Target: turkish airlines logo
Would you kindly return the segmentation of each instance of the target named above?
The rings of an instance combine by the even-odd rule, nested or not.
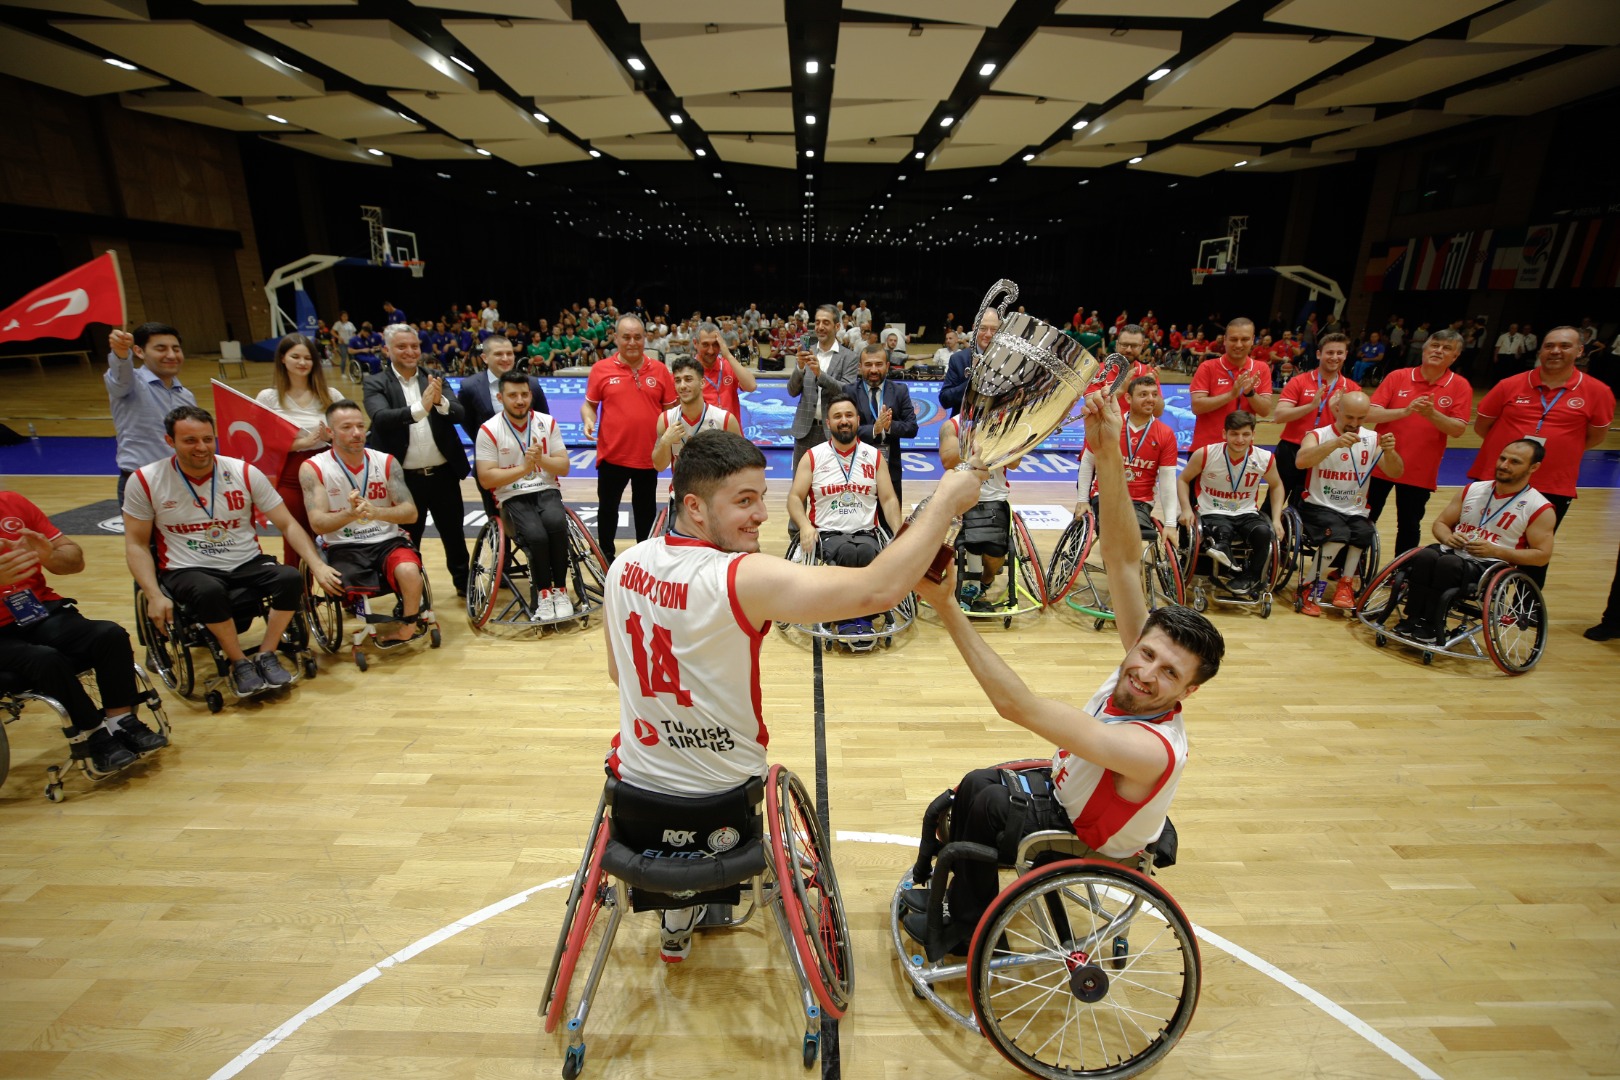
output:
[[[658,735],[656,729],[647,721],[638,717],[634,722],[634,733],[636,738],[642,745],[651,747],[658,743]]]

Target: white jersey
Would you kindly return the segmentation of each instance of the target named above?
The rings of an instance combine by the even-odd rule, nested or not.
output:
[[[379,507],[392,507],[394,503],[389,493],[389,477],[401,466],[390,454],[364,447],[364,465],[361,471],[352,470],[330,449],[308,460],[326,493],[328,511],[335,513],[349,510],[349,492],[360,492],[362,498]],[[402,527],[392,522],[371,519],[353,521],[334,531],[320,535],[327,546],[375,544],[405,535]]]
[[[1348,448],[1337,448],[1310,470],[1304,497],[1305,501],[1354,517],[1368,517],[1367,484],[1381,456],[1378,446],[1378,432],[1362,426],[1359,430],[1358,442]],[[1332,424],[1313,431],[1319,444],[1333,443],[1339,436]]]
[[[1204,468],[1199,474],[1198,509],[1201,516],[1237,516],[1259,512],[1259,497],[1260,485],[1270,468],[1273,457],[1272,451],[1252,446],[1242,463],[1232,463],[1226,443],[1208,444],[1204,449],[1206,456]]]
[[[1010,495],[1010,487],[1004,466],[990,471],[988,479],[981,483],[979,502],[1008,502]],[[949,421],[959,440],[961,433],[961,423],[960,416],[953,416]]]
[[[1126,801],[1116,792],[1115,773],[1059,747],[1052,761],[1052,778],[1057,795],[1079,838],[1094,850],[1113,858],[1130,858],[1160,836],[1189,751],[1179,703],[1169,715],[1158,719],[1125,716],[1112,712],[1111,697],[1120,675],[1117,668],[1088,702],[1085,710],[1107,723],[1136,723],[1163,740],[1170,761],[1147,799],[1139,804]]]
[[[806,451],[812,465],[811,482],[807,507],[810,522],[819,532],[850,533],[876,528],[878,512],[878,474],[884,466],[877,447],[858,441],[849,453],[840,452],[831,441]]]
[[[1464,494],[1458,523],[1453,529],[1454,536],[1463,541],[1483,540],[1493,544],[1516,549],[1529,547],[1524,535],[1528,526],[1537,516],[1551,509],[1551,503],[1539,492],[1528,486],[1503,498],[1496,497],[1494,481],[1480,481],[1469,485]]]
[[[201,482],[184,476],[173,456],[149,464],[136,472],[126,489],[123,511],[135,519],[154,522],[152,534],[156,543],[157,569],[165,570],[201,568],[232,571],[261,553],[253,519],[254,511],[272,511],[284,501],[261,471],[237,459],[216,455],[214,471]]]
[[[759,652],[769,621],[758,627],[746,625],[734,591],[735,572],[746,554],[725,552],[706,542],[672,533],[639,543],[612,563],[605,591],[604,615],[617,674],[622,721],[606,764],[613,775],[639,787],[670,794],[691,795],[723,791],[765,774],[768,733],[762,719]]]
[[[687,440],[702,431],[716,430],[723,431],[730,415],[728,411],[716,405],[705,403],[696,423],[686,419],[681,405],[677,405],[665,411],[664,416],[666,430],[679,425],[684,429],[684,433],[678,442],[671,447],[672,462],[678,457]]]
[[[510,421],[503,410],[490,418],[479,429],[475,444],[475,461],[491,463],[501,468],[509,468],[523,463],[527,448],[539,439],[544,454],[552,454],[566,448],[553,417],[531,410],[524,428],[518,429]],[[494,489],[494,496],[498,505],[518,495],[545,490],[561,490],[556,476],[537,468],[513,481]]]

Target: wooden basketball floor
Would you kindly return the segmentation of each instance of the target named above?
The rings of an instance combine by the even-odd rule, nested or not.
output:
[[[64,749],[53,723],[36,707],[9,729],[14,759],[0,805],[0,1077],[113,1077],[247,1077],[555,1077],[564,1039],[544,1034],[535,1013],[567,890],[602,782],[600,759],[618,720],[599,632],[474,634],[452,599],[439,545],[428,542],[428,564],[440,587],[444,648],[378,657],[367,674],[339,656],[277,703],[227,707],[219,716],[171,697],[174,746],[95,789],[76,779],[60,805],[42,798],[43,771]],[[1159,877],[1205,934],[1203,997],[1189,1033],[1154,1075],[1169,1077],[1564,1077],[1620,1074],[1620,725],[1615,704],[1617,648],[1579,637],[1600,613],[1620,532],[1620,498],[1600,490],[1581,497],[1561,531],[1547,596],[1555,631],[1539,669],[1511,681],[1484,663],[1435,662],[1375,645],[1338,616],[1214,614],[1229,643],[1223,673],[1188,702],[1192,757],[1174,809],[1182,861]],[[626,922],[590,1023],[586,1077],[800,1077],[796,992],[772,924],[700,938],[686,964],[660,965],[650,916]],[[834,830],[915,836],[924,804],[969,768],[1051,749],[994,715],[928,616],[891,651],[825,661],[831,817]],[[885,917],[888,896],[915,853],[907,846],[845,838],[833,845],[857,950],[855,1005],[841,1026],[843,1076],[881,1079],[1016,1076],[987,1045],[931,1014],[897,975]],[[1079,703],[1121,658],[1116,637],[1057,610],[982,630],[1040,691]],[[814,783],[810,652],[772,632],[761,656],[772,756]],[[9,414],[87,418],[39,425],[43,433],[107,433],[88,373],[4,378]],[[133,623],[120,538],[80,538],[92,567],[68,588],[90,615]],[[112,496],[112,478],[5,477],[50,514]],[[1018,501],[1067,502],[1071,486],[1019,482]],[[767,549],[785,548],[784,513],[773,509]],[[594,503],[593,482],[568,481],[569,499]]]

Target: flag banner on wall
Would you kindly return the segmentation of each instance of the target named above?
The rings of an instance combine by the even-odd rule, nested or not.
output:
[[[1620,217],[1595,217],[1513,228],[1502,228],[1398,239],[1372,245],[1363,277],[1363,289],[1368,292],[1407,291],[1620,287]]]
[[[109,252],[37,288],[0,312],[0,343],[48,338],[71,340],[77,338],[90,323],[100,323],[122,327],[126,317],[122,283],[116,253]]]

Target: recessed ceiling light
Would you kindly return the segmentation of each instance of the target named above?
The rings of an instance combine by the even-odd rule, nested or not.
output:
[[[905,174],[901,174],[897,179],[902,182],[908,178]]]
[[[454,63],[470,73],[476,72],[475,70],[471,65],[457,57],[453,55],[450,58]]]
[[[104,59],[105,63],[124,70],[133,71],[139,70],[137,66],[119,59],[109,57]]]
[[[1083,179],[1078,182],[1078,186],[1083,186],[1089,183],[1089,179]]]
[[[437,172],[436,174],[439,178],[448,179],[452,179],[451,174],[443,172]]]
[[[945,116],[939,121],[939,126],[943,128],[949,128],[954,122],[955,118],[951,116]]]
[[[973,198],[972,194],[963,194],[963,200],[966,201],[970,200]]]
[[[1151,82],[1155,82],[1161,79],[1170,73],[1171,68],[1161,68],[1156,70],[1147,76],[1147,80]]]
[[[702,158],[707,156],[707,152],[704,148],[700,147],[695,149],[696,157]]]
[[[805,63],[805,72],[813,76],[819,72],[819,62],[816,60],[807,60]]]
[[[600,151],[595,149],[589,149],[589,155],[593,158],[599,158],[602,156]]]
[[[282,124],[288,124],[287,120],[274,114],[266,114],[267,118],[272,121]]]
[[[812,126],[816,124],[816,116],[813,114],[806,114],[804,118],[807,125]]]
[[[995,72],[997,65],[993,62],[984,62],[979,70],[979,76],[989,76]]]
[[[384,156],[381,150],[374,148],[367,148],[367,151],[370,155],[379,157]]]
[[[815,150],[811,149],[806,149],[806,156],[809,158],[815,158]]]
[[[671,123],[678,126],[684,123],[684,117],[679,113],[671,113],[669,116]]]
[[[1233,167],[1242,167],[1248,165],[1249,161],[1247,159],[1236,162]]]
[[[1022,157],[1022,161],[1027,162],[1034,160],[1036,155],[1033,153],[1025,153]]]
[[[1133,165],[1141,162],[1144,160],[1142,156],[1134,156],[1130,158],[1128,163]]]
[[[918,160],[922,160],[925,156],[922,151],[918,151],[913,154],[914,159]]]
[[[532,114],[536,120],[542,123],[551,123],[550,118],[542,112],[537,111]]]
[[[1077,121],[1072,125],[1071,130],[1077,131],[1082,130],[1088,126],[1090,121],[1083,119]]]
[[[627,65],[634,71],[639,72],[645,71],[645,64],[639,58],[631,57],[626,60]]]

